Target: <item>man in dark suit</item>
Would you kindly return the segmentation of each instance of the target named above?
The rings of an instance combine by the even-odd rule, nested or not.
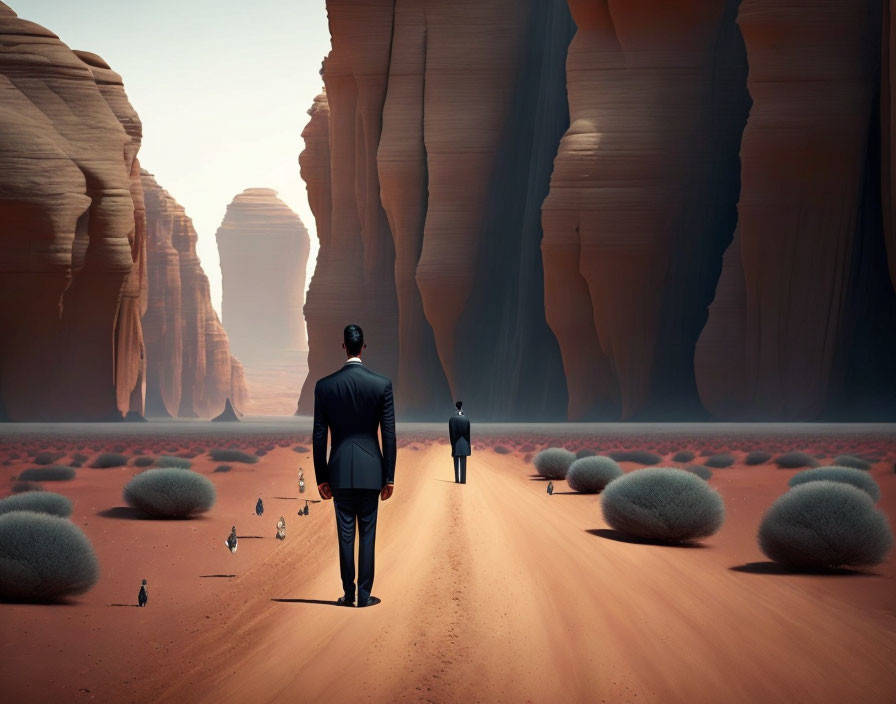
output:
[[[458,412],[449,419],[449,435],[452,448],[452,454],[455,472],[455,483],[466,484],[466,459],[471,454],[470,431],[470,420],[463,414],[461,401],[457,401],[455,405]]]
[[[358,560],[357,606],[364,607],[379,603],[379,599],[371,595],[374,573],[374,551],[378,501],[389,499],[393,492],[396,457],[396,443],[392,385],[389,379],[366,368],[360,357],[365,347],[362,329],[355,324],[345,327],[343,348],[348,359],[340,370],[318,381],[315,387],[313,437],[313,460],[319,492],[324,500],[334,499],[339,542],[340,568],[344,594],[337,602],[345,607],[355,604],[355,582],[354,546],[357,521],[360,542]],[[327,431],[331,434],[331,451],[327,459]],[[382,452],[377,437],[378,427],[382,435]]]

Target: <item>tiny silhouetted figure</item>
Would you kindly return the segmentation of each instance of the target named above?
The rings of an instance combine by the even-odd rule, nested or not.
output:
[[[259,497],[258,501],[257,501],[255,510],[256,514],[257,515],[259,516],[263,515],[264,509],[263,502],[261,497]]]
[[[138,597],[138,606],[143,607],[148,603],[147,580],[143,579],[139,592]]]
[[[553,485],[551,481],[549,481],[547,487],[547,491],[548,495],[552,495],[553,493]]]
[[[461,401],[457,401],[455,405],[458,412],[449,419],[449,434],[452,450],[456,483],[466,484],[466,459],[471,454],[470,431],[470,420],[463,414]]]
[[[236,533],[236,529],[234,525],[227,540],[225,541],[228,548],[233,553],[237,552],[238,541]]]
[[[303,472],[301,468],[299,470],[299,476],[298,480],[300,493],[305,493],[305,482]]]
[[[281,516],[277,524],[277,529],[276,538],[280,540],[284,540],[285,538],[286,526],[284,517]]]
[[[309,515],[309,502],[310,501],[306,500],[303,512],[305,516]]]

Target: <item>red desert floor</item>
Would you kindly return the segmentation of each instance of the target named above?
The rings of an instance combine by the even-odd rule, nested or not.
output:
[[[92,541],[101,565],[101,579],[92,591],[61,605],[0,604],[0,678],[3,702],[437,702],[862,702],[896,702],[896,560],[860,573],[792,574],[766,561],[754,540],[762,513],[786,488],[793,470],[743,466],[741,449],[735,467],[715,470],[710,482],[724,497],[728,516],[722,530],[698,547],[671,547],[623,542],[602,520],[599,496],[574,494],[560,481],[551,497],[524,458],[547,441],[510,435],[474,444],[466,486],[454,485],[449,452],[443,441],[406,435],[399,452],[396,493],[379,511],[375,592],[383,603],[370,609],[343,609],[327,604],[341,594],[332,504],[313,503],[309,517],[299,517],[296,469],[304,466],[309,498],[318,498],[309,454],[293,452],[292,445],[309,441],[305,433],[284,444],[238,435],[227,438],[129,440],[128,455],[139,444],[152,453],[236,444],[250,451],[267,441],[275,447],[256,464],[231,463],[231,472],[213,473],[219,464],[200,454],[192,469],[210,477],[218,489],[218,502],[205,517],[180,521],[143,520],[122,505],[121,487],[139,468],[78,469],[74,481],[43,483],[74,500],[73,519]],[[879,438],[849,445],[879,459],[870,472],[882,488],[881,509],[896,517],[895,445]],[[0,487],[9,487],[41,442],[34,434],[20,444],[6,436],[0,457],[21,454],[0,468]],[[85,455],[122,444],[117,438],[92,437],[55,443],[62,451],[86,447]],[[640,446],[673,452],[686,443],[671,436],[640,440]],[[149,607],[135,607],[140,579],[149,579]],[[233,555],[223,543],[234,523],[241,542]],[[798,439],[778,438],[774,446],[811,449]],[[288,524],[285,543],[273,538],[281,514]],[[253,514],[259,494],[265,501],[264,517]],[[830,453],[846,441],[830,441]]]

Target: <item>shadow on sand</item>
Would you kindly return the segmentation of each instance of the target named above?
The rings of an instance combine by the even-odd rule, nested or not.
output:
[[[200,515],[193,515],[181,517],[163,517],[151,516],[129,506],[119,506],[99,511],[95,514],[102,517],[135,520],[156,521],[179,521],[202,520],[208,520],[207,517]]]
[[[274,499],[289,500],[294,500],[298,498],[293,496],[291,497],[279,496],[275,496]]]
[[[791,566],[771,561],[765,562],[755,562],[729,567],[731,571],[753,574],[770,575],[796,575],[841,577],[852,576],[861,576],[870,577],[881,576],[877,573],[847,568],[803,568]]]
[[[209,574],[205,575],[200,575],[200,578],[231,578],[237,576],[234,574]]]
[[[285,603],[299,603],[334,606],[339,606],[338,602],[334,600],[307,599],[299,598],[274,598],[270,601]],[[339,607],[343,609],[347,607]]]
[[[646,540],[627,535],[619,531],[611,529],[587,529],[586,532],[605,539],[632,544],[650,545],[675,548],[706,548],[707,546],[702,543],[694,541],[687,541],[675,543],[668,543],[657,541]]]
[[[237,538],[240,539],[263,539],[267,536],[251,535],[238,535]]]
[[[108,604],[108,606],[115,607],[133,607],[140,608],[138,604],[130,604],[114,603],[110,603],[112,604]]]

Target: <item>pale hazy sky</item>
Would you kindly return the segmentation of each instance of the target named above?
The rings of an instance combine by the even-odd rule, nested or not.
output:
[[[300,134],[308,119],[306,112],[321,89],[320,64],[330,45],[324,0],[21,0],[4,0],[20,17],[47,27],[71,48],[91,51],[103,57],[123,78],[127,95],[142,119],[144,136],[139,156],[142,165],[183,205],[197,228],[201,261],[211,283],[213,305],[220,311],[221,281],[215,233],[232,198],[247,187],[274,187],[284,201],[300,215],[312,238],[309,279],[317,249],[314,224],[296,159],[304,144]]]

